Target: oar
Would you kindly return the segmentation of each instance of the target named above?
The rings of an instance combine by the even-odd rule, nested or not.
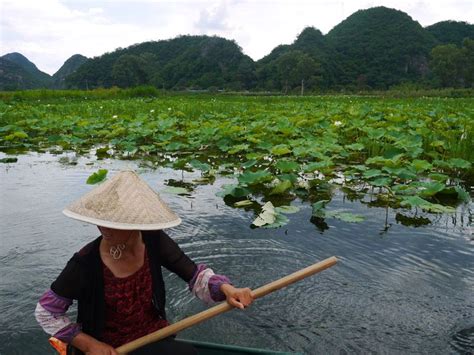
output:
[[[121,346],[116,349],[118,353],[125,354],[150,343],[158,341],[211,318],[235,308],[226,302],[224,302],[211,308],[177,322],[159,330],[137,339]],[[305,268],[272,282],[252,291],[253,299],[257,299],[321,271],[322,271],[332,266],[337,262],[337,258],[333,256],[322,261]]]

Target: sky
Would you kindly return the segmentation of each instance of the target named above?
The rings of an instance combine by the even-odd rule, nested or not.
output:
[[[278,45],[292,43],[305,27],[313,26],[325,34],[343,20],[358,10],[378,6],[384,6],[404,11],[424,27],[446,19],[474,23],[474,0],[379,0],[181,0],[29,0],[0,0],[0,56],[12,52],[18,52],[24,55],[41,70],[53,75],[71,55],[80,54],[90,57],[99,56],[120,47],[124,48],[136,43],[173,38],[179,35],[215,35],[236,41],[245,53],[255,60],[262,58]]]

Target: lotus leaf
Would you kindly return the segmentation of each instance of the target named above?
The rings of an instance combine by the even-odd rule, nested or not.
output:
[[[287,154],[291,152],[287,145],[283,144],[279,144],[281,145],[273,146],[275,147],[271,148],[271,153],[278,156]]]
[[[404,168],[399,168],[383,167],[382,170],[388,173],[393,177],[395,177],[404,180],[413,180],[417,178],[417,174],[413,171],[412,171],[410,167]]]
[[[247,150],[249,148],[249,144],[240,144],[232,147],[232,148],[227,151],[230,154],[234,154],[243,151]]]
[[[346,145],[346,149],[357,151],[359,151],[363,150],[365,146],[361,143],[352,143],[354,144]]]
[[[428,177],[434,180],[442,182],[446,182],[449,178],[449,176],[444,174],[438,173],[432,173],[428,175]]]
[[[382,176],[385,175],[381,170],[377,169],[372,169],[365,171],[363,174],[364,178],[369,179],[376,177]]]
[[[370,182],[371,185],[379,187],[386,187],[391,185],[392,181],[392,179],[388,177],[382,177],[371,181]]]
[[[407,197],[403,197],[401,202],[401,206],[406,207],[419,207],[424,210],[436,213],[451,213],[455,212],[455,209],[451,207],[432,203],[418,196],[411,196]]]
[[[316,217],[323,218],[325,217],[325,209],[324,211],[325,205],[330,201],[328,200],[321,200],[312,204],[312,215]]]
[[[239,185],[230,184],[226,184],[222,186],[222,190],[216,193],[217,196],[222,197],[231,196],[235,198],[240,198],[248,196],[250,194],[250,190],[246,188]]]
[[[263,225],[263,228],[278,228],[283,226],[287,224],[289,221],[288,217],[282,214],[277,214],[276,213],[274,222],[269,224]]]
[[[202,163],[202,162],[196,159],[194,159],[188,162],[194,168],[199,170],[203,172],[208,172],[211,168],[211,166],[210,165],[206,163]]]
[[[459,186],[455,186],[454,188],[458,195],[458,199],[464,202],[468,202],[472,199],[471,198],[469,194],[463,187]]]
[[[364,221],[365,217],[361,215],[357,215],[349,212],[333,211],[326,211],[324,216],[328,218],[332,217],[341,220],[345,222],[354,223],[358,223]]]
[[[5,157],[7,158],[2,158],[0,159],[0,163],[14,163],[18,161],[18,158],[14,157]]]
[[[189,194],[189,191],[185,188],[181,187],[169,186],[160,191],[162,192],[170,194],[183,195]]]
[[[276,219],[276,213],[273,205],[271,202],[267,202],[262,208],[261,212],[260,213],[257,217],[252,223],[254,225],[258,227],[264,226],[265,225],[274,223]]]
[[[463,159],[457,158],[452,158],[448,160],[447,163],[450,167],[458,168],[459,169],[470,169],[472,165],[471,163]]]
[[[244,200],[236,202],[234,204],[235,207],[242,207],[252,205],[254,202],[250,200]]]
[[[294,174],[279,174],[281,175],[277,175],[278,179],[282,180],[287,180],[291,182],[292,184],[296,184],[298,180],[298,175]]]
[[[259,170],[255,172],[247,171],[241,174],[238,178],[239,183],[248,185],[252,185],[270,181],[274,178],[273,177],[271,173],[265,170]]]
[[[88,184],[96,184],[101,182],[105,180],[107,175],[108,171],[107,169],[99,169],[98,171],[94,173],[89,176],[86,182]]]
[[[291,172],[298,171],[299,169],[299,164],[293,161],[287,160],[279,160],[275,165],[275,167],[279,170],[284,173],[287,172]]]
[[[295,206],[287,205],[289,206],[280,206],[275,208],[275,211],[279,213],[287,214],[291,214],[296,213],[300,211],[300,208]]]
[[[291,181],[287,180],[284,180],[280,182],[271,190],[270,195],[284,194],[282,193],[284,193],[291,188],[292,188],[292,184]]]
[[[333,166],[333,162],[329,159],[318,162],[311,163],[305,166],[304,169],[305,172],[309,173],[313,172],[318,171],[329,168],[329,167]]]
[[[445,189],[445,185],[446,184],[435,181],[436,182],[424,183],[423,185],[424,189],[420,191],[420,196],[425,198],[433,196],[439,192],[444,190]]]
[[[413,160],[411,167],[412,167],[418,172],[420,172],[432,169],[432,164],[430,163],[425,160]]]
[[[247,169],[253,166],[257,163],[257,160],[256,159],[253,159],[249,160],[242,164],[241,166],[243,169]]]

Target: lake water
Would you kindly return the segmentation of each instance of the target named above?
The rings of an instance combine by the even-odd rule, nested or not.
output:
[[[310,222],[312,206],[297,199],[291,203],[302,208],[297,214],[289,215],[290,223],[279,229],[253,229],[249,227],[255,217],[253,212],[227,206],[221,198],[215,196],[222,184],[232,182],[230,178],[219,178],[211,185],[198,186],[189,197],[166,194],[161,195],[183,219],[183,223],[168,232],[196,262],[209,264],[216,272],[228,275],[236,285],[255,288],[333,255],[339,257],[339,263],[321,273],[258,300],[246,311],[234,310],[184,332],[179,337],[197,340],[311,354],[450,354],[471,354],[474,350],[474,276],[473,203],[460,205],[455,215],[433,215],[418,213],[418,217],[429,218],[432,223],[418,227],[404,226],[396,213],[413,214],[409,211],[397,211],[371,206],[363,201],[350,201],[341,191],[336,191],[328,208],[341,208],[366,216],[363,223],[349,223],[326,218],[327,228],[323,232]],[[200,175],[165,169],[140,169],[137,162],[109,160],[99,162],[80,157],[76,166],[61,164],[55,155],[32,153],[20,156],[17,164],[0,164],[0,244],[0,354],[53,354],[45,335],[36,322],[33,315],[35,304],[75,251],[98,235],[96,227],[66,218],[61,212],[64,207],[91,189],[84,181],[100,167],[109,169],[109,176],[121,169],[139,169],[142,177],[157,191],[163,190],[168,179],[191,181]],[[189,293],[184,282],[173,275],[167,275],[168,315],[172,322],[207,308]]]

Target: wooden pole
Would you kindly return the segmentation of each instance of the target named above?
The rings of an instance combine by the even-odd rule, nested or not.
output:
[[[158,341],[211,318],[235,308],[226,302],[224,302],[211,308],[177,322],[159,330],[137,339],[121,346],[116,349],[119,354],[125,354],[150,343]],[[328,268],[336,264],[337,258],[333,256],[322,261],[312,265],[272,282],[252,291],[254,299],[260,298],[266,295],[289,285]]]

